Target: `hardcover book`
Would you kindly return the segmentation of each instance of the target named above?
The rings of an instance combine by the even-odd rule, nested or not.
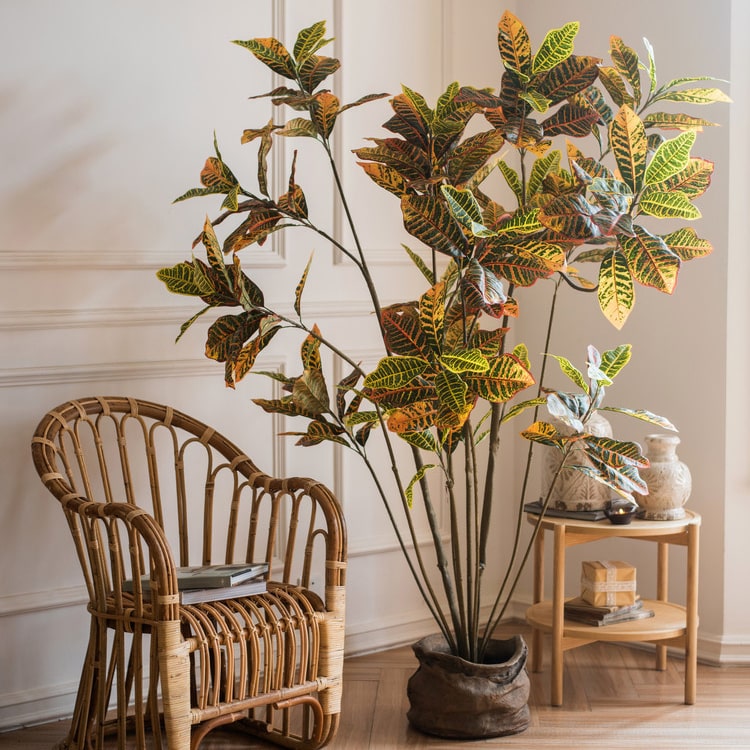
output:
[[[179,590],[221,588],[235,586],[240,583],[264,576],[268,571],[268,565],[265,561],[258,563],[244,563],[177,567],[176,571]],[[150,579],[148,574],[141,577],[141,587],[144,592],[150,590]],[[133,592],[133,581],[129,579],[123,582],[123,590]]]

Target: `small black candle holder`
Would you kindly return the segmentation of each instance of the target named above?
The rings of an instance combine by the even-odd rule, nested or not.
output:
[[[611,524],[622,525],[630,524],[632,520],[635,516],[638,509],[636,505],[625,503],[614,503],[607,507],[606,514]]]

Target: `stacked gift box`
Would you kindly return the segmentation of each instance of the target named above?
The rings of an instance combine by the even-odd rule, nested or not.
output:
[[[582,562],[581,587],[580,596],[565,602],[565,617],[570,620],[598,626],[646,618],[655,616],[653,610],[645,608],[641,599],[637,592],[635,567],[622,561],[597,560]]]

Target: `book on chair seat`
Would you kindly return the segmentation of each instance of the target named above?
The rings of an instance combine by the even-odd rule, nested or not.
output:
[[[268,572],[268,565],[265,561],[257,563],[242,563],[176,567],[176,572],[179,590],[206,589],[232,587],[247,581],[258,579],[263,580],[263,576]],[[146,592],[150,590],[150,578],[148,574],[141,577],[141,585],[142,591]],[[123,591],[133,592],[133,579],[128,579],[123,582]]]

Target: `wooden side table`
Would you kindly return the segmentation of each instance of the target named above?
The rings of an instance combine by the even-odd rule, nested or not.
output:
[[[551,705],[560,706],[563,701],[563,652],[596,641],[629,642],[656,642],[656,669],[666,670],[667,646],[683,647],[685,654],[685,674],[684,703],[695,703],[696,689],[698,605],[698,569],[700,514],[687,510],[685,518],[674,521],[647,521],[635,519],[630,525],[613,525],[606,520],[595,522],[546,517],[541,520],[534,552],[534,604],[527,610],[527,619],[532,628],[531,671],[541,671],[543,655],[543,633],[551,633]],[[644,600],[644,606],[655,610],[655,617],[601,626],[590,626],[566,620],[564,616],[565,555],[567,547],[608,538],[629,538],[657,542],[657,600]],[[668,548],[670,544],[687,546],[687,599],[684,607],[668,601]],[[547,530],[553,532],[553,588],[551,600],[544,600],[544,541]],[[527,513],[527,520],[535,525],[540,517]]]

